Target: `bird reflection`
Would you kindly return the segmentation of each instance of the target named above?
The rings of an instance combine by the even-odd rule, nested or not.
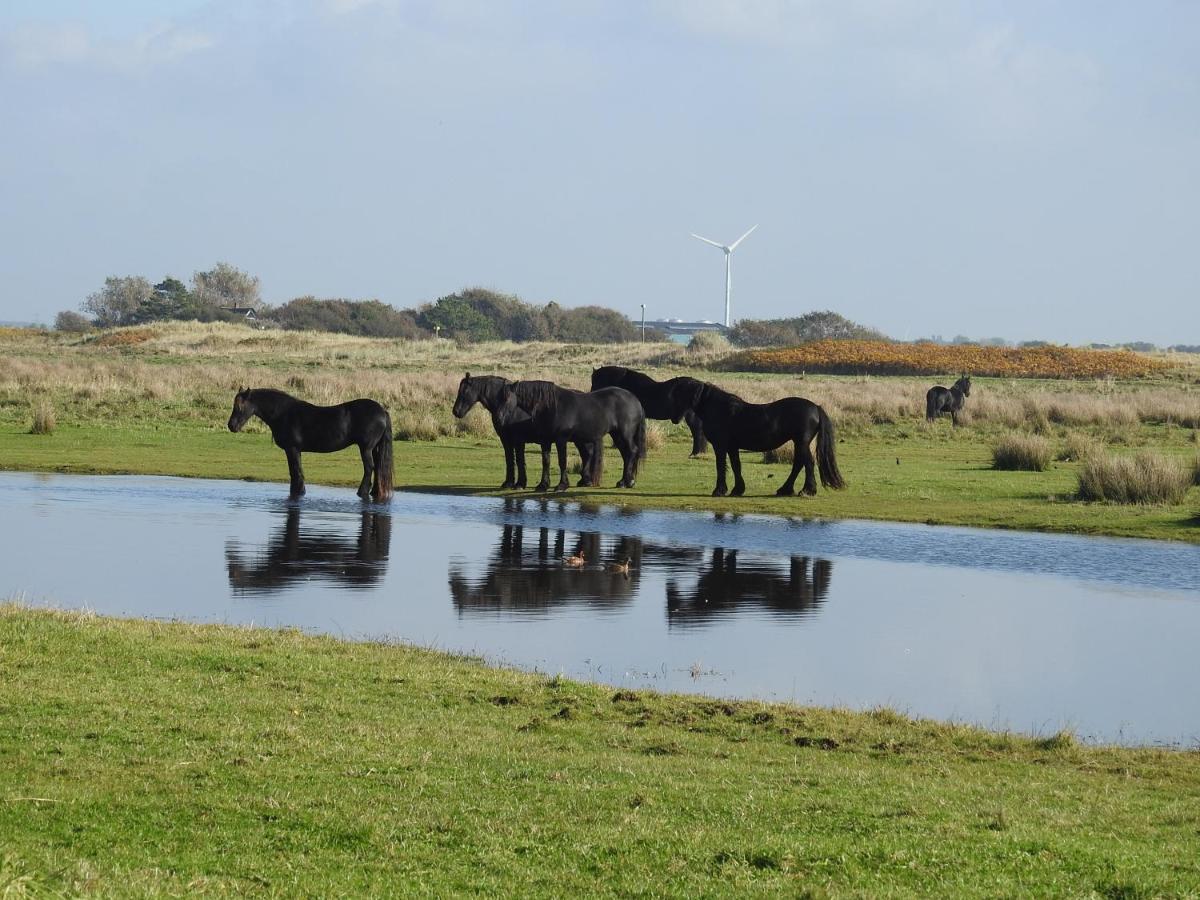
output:
[[[511,524],[502,526],[499,546],[489,559],[483,577],[471,578],[458,566],[451,566],[449,584],[454,605],[460,613],[497,612],[546,612],[557,605],[577,604],[605,608],[628,602],[635,595],[643,557],[643,544],[640,538],[631,536],[607,536],[587,531],[572,533],[564,529],[530,528]]]
[[[765,610],[774,617],[799,619],[814,615],[828,595],[832,573],[832,561],[792,555],[783,571],[778,564],[755,562],[739,566],[736,550],[716,548],[712,552],[709,568],[700,575],[693,589],[684,591],[673,578],[667,582],[668,620],[671,626],[697,627],[719,618],[755,610]]]
[[[390,514],[362,511],[357,541],[344,534],[325,530],[301,529],[301,508],[293,506],[288,508],[283,528],[275,531],[265,545],[250,552],[244,552],[235,545],[227,544],[225,553],[230,586],[238,593],[271,593],[283,590],[294,583],[315,579],[324,579],[348,588],[366,588],[378,584],[385,574],[390,546],[392,520]]]

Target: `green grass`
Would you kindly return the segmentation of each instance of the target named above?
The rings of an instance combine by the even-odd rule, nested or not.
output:
[[[651,453],[634,491],[572,488],[566,497],[636,507],[774,514],[809,517],[842,517],[1169,539],[1200,543],[1200,522],[1192,502],[1153,507],[1081,502],[1076,499],[1080,462],[1053,462],[1045,473],[994,471],[990,442],[963,429],[924,429],[880,424],[865,432],[846,435],[837,448],[839,463],[850,487],[839,492],[820,489],[817,497],[776,498],[773,491],[789,471],[787,465],[759,463],[760,454],[744,454],[743,469],[749,492],[744,498],[711,498],[716,473],[712,455],[690,460],[683,431],[672,428],[665,447]],[[286,461],[263,429],[234,436],[219,422],[162,419],[138,426],[123,416],[110,425],[60,425],[53,435],[33,435],[19,425],[0,425],[0,469],[96,473],[123,473],[286,481]],[[492,493],[504,474],[498,439],[454,438],[431,442],[396,442],[396,480],[400,490]],[[362,473],[355,451],[304,455],[308,482],[355,487]],[[619,475],[619,456],[608,451],[604,483],[613,484]],[[527,454],[533,482],[541,468],[537,452]],[[1153,441],[1154,426],[1141,426],[1144,439]]]
[[[1200,757],[1194,752],[1087,747],[1061,735],[1039,740],[908,719],[886,710],[862,713],[625,692],[483,666],[473,661],[404,647],[351,643],[278,631],[126,621],[0,607],[0,894],[126,896],[194,893],[322,896],[487,893],[503,896],[639,895],[1022,896],[1200,896]]]

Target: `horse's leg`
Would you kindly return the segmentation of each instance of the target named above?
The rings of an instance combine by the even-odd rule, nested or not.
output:
[[[305,487],[299,449],[288,448],[284,451],[287,458],[290,478],[290,496],[296,498],[305,495]]]
[[[361,499],[367,499],[370,495],[372,478],[374,471],[374,467],[372,455],[372,449],[365,444],[360,444],[360,455],[362,459],[364,473],[358,489],[356,493]]]
[[[740,453],[737,448],[730,448],[728,452],[730,464],[734,475],[734,486],[731,492],[731,496],[739,497],[744,495],[746,486],[742,475],[741,468]]]
[[[567,444],[566,440],[561,438],[556,441],[560,478],[555,491],[565,491],[570,487],[567,466]]]
[[[540,492],[545,492],[549,489],[550,442],[540,444],[542,466],[541,477],[534,490]]]
[[[591,449],[592,445],[586,442],[577,445],[581,461],[581,474],[576,486],[581,487],[587,487],[596,486],[594,482],[594,476],[592,468],[593,464]]]
[[[792,478],[794,479],[801,460],[805,470],[805,479],[802,491],[804,495],[815,496],[817,492],[815,473],[815,462],[810,445],[811,437],[803,434],[800,438],[796,439],[794,443],[794,453],[795,459]]]
[[[502,446],[505,457],[505,475],[504,480],[500,486],[501,490],[510,489],[514,486],[515,448],[514,443],[506,439],[502,438]]]
[[[716,486],[711,496],[726,496],[728,492],[726,480],[726,451],[724,447],[716,447],[714,444],[714,451],[716,464],[717,480]]]
[[[776,496],[793,496],[795,492],[795,482],[803,462],[801,458],[801,454],[800,447],[801,443],[799,437],[793,441],[793,462],[791,470],[788,476],[776,491]]]
[[[618,447],[623,463],[623,474],[621,480],[617,482],[617,487],[634,488],[636,480],[637,449],[630,440],[622,440]]]
[[[527,485],[527,479],[525,455],[525,442],[515,442],[513,451],[516,468],[516,480],[513,486],[516,488],[525,488]]]
[[[689,409],[685,412],[684,419],[692,435],[693,444],[690,456],[697,456],[703,453],[707,450],[708,443],[704,435],[703,426],[701,421],[694,411]]]

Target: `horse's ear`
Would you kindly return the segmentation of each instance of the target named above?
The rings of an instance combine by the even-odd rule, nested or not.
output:
[[[469,380],[471,377],[469,372],[468,370],[465,374],[465,378]]]

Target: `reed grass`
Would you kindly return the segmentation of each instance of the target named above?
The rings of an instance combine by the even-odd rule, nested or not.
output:
[[[996,470],[1017,471],[1032,471],[1041,472],[1048,469],[1053,455],[1052,447],[1049,441],[1036,434],[1017,434],[1013,433],[1004,437],[992,446],[993,466]]]
[[[1078,495],[1082,500],[1103,501],[1124,504],[1176,504],[1182,502],[1190,485],[1195,481],[1195,473],[1180,465],[1178,461],[1153,451],[1144,451],[1132,456],[1109,454],[1095,455],[1085,459],[1079,473]]]
[[[41,435],[49,435],[55,431],[57,422],[53,405],[48,400],[40,399],[32,403],[31,414],[32,420],[30,430],[30,434]]]

